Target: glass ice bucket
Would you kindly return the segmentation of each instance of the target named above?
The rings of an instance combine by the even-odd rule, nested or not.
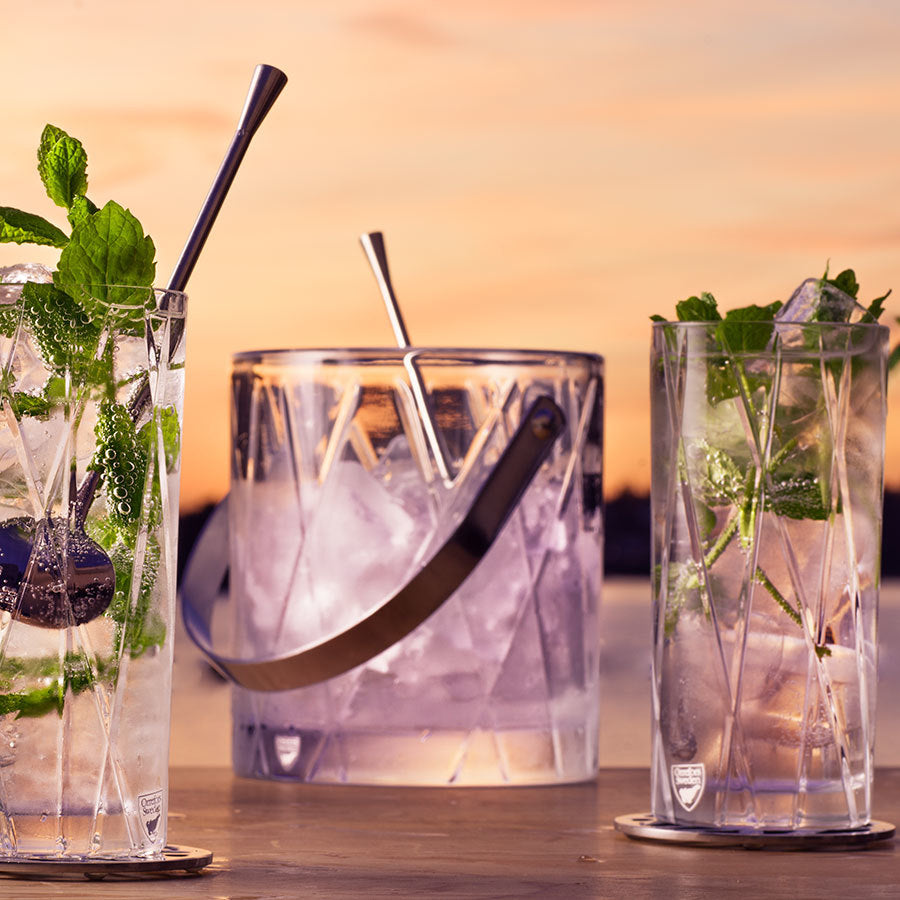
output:
[[[593,355],[551,352],[388,349],[242,353],[233,358],[232,483],[228,503],[231,621],[221,633],[239,658],[277,657],[353,626],[408,584],[460,523],[536,398],[551,397],[562,413],[563,429],[486,555],[442,605],[406,636],[348,672],[297,690],[266,692],[233,688],[233,763],[239,775],[310,782],[434,785],[532,784],[580,781],[594,776],[598,761],[598,610],[601,576],[602,359]]]

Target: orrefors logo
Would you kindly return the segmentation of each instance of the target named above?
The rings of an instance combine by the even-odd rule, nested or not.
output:
[[[146,834],[149,840],[155,841],[160,833],[163,814],[163,790],[158,790],[138,796],[138,802],[140,818]]]
[[[697,806],[702,796],[705,786],[705,767],[703,763],[697,764],[682,764],[672,765],[671,770],[672,783],[674,792],[678,801],[685,811],[690,812]]]

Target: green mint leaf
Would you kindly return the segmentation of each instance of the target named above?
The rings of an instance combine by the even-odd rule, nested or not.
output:
[[[98,207],[84,195],[77,195],[74,199],[69,209],[68,218],[70,225],[74,228],[85,219],[98,211]]]
[[[144,235],[141,225],[133,215],[114,201],[110,201],[103,208],[80,221],[75,227],[69,242],[62,251],[54,279],[55,284],[80,302],[93,318],[102,319],[109,311],[125,321],[135,324],[143,321],[145,310],[152,307],[154,298],[151,289],[155,274],[155,247],[150,237]]]
[[[148,459],[143,441],[139,440],[133,419],[125,405],[105,399],[100,405],[97,422],[95,426],[96,444],[95,453],[89,468],[99,472],[105,484],[107,508],[110,521],[116,528],[128,531],[140,518]]]
[[[16,303],[0,305],[0,335],[9,338],[14,337],[18,328],[21,318],[21,304],[17,302]]]
[[[711,406],[715,406],[724,401],[732,399],[740,396],[740,387],[735,372],[735,365],[726,357],[710,358],[707,364],[707,378],[706,385],[708,402]]]
[[[704,541],[710,537],[717,524],[717,517],[714,510],[701,501],[695,500],[695,511],[701,537]]]
[[[170,473],[174,470],[179,458],[181,435],[177,411],[173,406],[167,406],[156,411],[156,417],[148,421],[138,432],[138,438],[148,454],[152,452],[155,446],[156,430],[158,418],[162,436],[166,471]]]
[[[733,504],[738,506],[743,502],[745,486],[745,475],[731,456],[724,450],[711,446],[705,441],[697,441],[692,451],[697,453],[700,460],[697,473],[698,477],[697,489],[704,502],[712,506]]]
[[[82,382],[93,363],[100,336],[100,328],[94,324],[83,307],[72,297],[51,284],[30,282],[23,285],[22,292],[23,317],[37,345],[44,362],[56,375],[72,374],[77,382]]]
[[[888,289],[887,293],[873,300],[868,307],[866,313],[862,318],[862,322],[877,322],[884,310],[884,302],[890,295],[892,291]]]
[[[64,232],[42,217],[9,207],[0,207],[0,242],[23,244],[28,243],[46,246],[65,247],[69,239]]]
[[[13,407],[16,418],[19,419],[23,416],[36,417],[45,417],[50,413],[52,405],[50,400],[44,396],[34,395],[23,392],[14,392],[13,397]]]
[[[139,589],[135,607],[131,606],[134,557],[132,550],[123,543],[117,543],[108,550],[116,575],[116,587],[113,599],[105,614],[116,623],[116,642],[118,646],[124,629],[125,645],[133,658],[139,656],[151,647],[161,645],[165,640],[166,631],[164,623],[155,610],[151,609],[154,587],[156,583],[161,555],[159,543],[151,536],[148,540],[144,556]]]
[[[650,316],[651,321],[660,323],[664,323],[668,321],[665,317],[655,314]]]
[[[782,306],[780,300],[764,307],[752,305],[729,311],[717,329],[717,336],[725,348],[732,353],[760,353],[767,349],[773,332],[775,315]]]
[[[43,131],[38,151],[38,170],[48,195],[59,207],[70,208],[76,195],[85,195],[87,189],[87,155],[80,141],[71,137],[61,129],[48,124]]]
[[[774,317],[782,304],[777,301],[766,306],[751,305],[729,311],[716,327],[715,336],[725,353],[721,358],[710,358],[707,368],[707,396],[712,405],[740,396],[742,381],[748,393],[754,391],[761,383],[759,378],[748,376],[740,359],[739,354],[755,354],[765,352],[768,348],[774,327]]]
[[[833,278],[827,278],[827,268],[823,280],[827,283],[837,288],[855,299],[858,297],[859,287],[854,271],[851,269],[846,269]]]
[[[702,292],[700,296],[692,296],[676,304],[676,313],[678,321],[695,321],[700,322],[719,321],[721,316],[717,308],[717,303],[713,295],[707,292]]]
[[[774,475],[766,499],[767,506],[777,515],[793,519],[827,520],[831,513],[827,495],[815,473],[808,472],[791,475],[787,477]]]

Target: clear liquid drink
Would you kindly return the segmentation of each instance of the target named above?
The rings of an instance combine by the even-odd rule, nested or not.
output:
[[[884,442],[887,329],[873,324],[764,322],[769,331],[763,349],[742,350],[738,331],[725,343],[716,323],[661,323],[654,325],[651,370],[654,630],[652,803],[655,816],[667,821],[707,827],[792,830],[857,827],[871,817],[876,669],[876,617],[879,583]],[[759,332],[746,343],[759,344]]]
[[[114,290],[102,293],[111,302],[102,323],[59,319],[56,325],[32,329],[27,287],[0,285],[0,358],[4,375],[0,398],[0,528],[19,521],[34,540],[24,556],[5,538],[1,541],[0,644],[0,856],[153,858],[160,855],[166,842],[167,778],[183,384],[185,295],[143,289],[142,307],[116,308]],[[85,546],[112,567],[108,606],[84,614],[85,595],[64,577]],[[47,583],[29,599],[21,571],[39,559]],[[57,603],[54,621],[24,615],[25,608],[52,598]],[[89,503],[78,489],[93,477],[100,479]],[[100,564],[98,578],[109,581],[110,568]]]

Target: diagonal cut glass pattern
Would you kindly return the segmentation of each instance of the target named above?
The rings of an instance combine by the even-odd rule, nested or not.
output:
[[[652,779],[653,813],[668,821],[711,827],[794,830],[861,826],[869,821],[871,805],[876,610],[878,593],[884,423],[886,332],[880,326],[826,323],[775,325],[766,351],[734,353],[721,348],[713,324],[665,323],[654,326],[652,368],[654,621]]]
[[[21,317],[12,333],[0,335],[0,520],[33,520],[35,537],[25,571],[41,566],[65,615],[63,627],[42,627],[19,617],[27,579],[8,580],[19,561],[10,557],[10,543],[0,544],[2,611],[0,615],[0,733],[5,747],[0,765],[0,854],[18,856],[69,856],[154,857],[164,848],[177,529],[180,428],[183,392],[183,346],[172,346],[170,322],[184,317],[184,296],[173,292],[156,292],[157,305],[141,323],[127,322],[110,307],[92,357],[84,359],[84,347],[56,348],[54,357]],[[89,540],[112,562],[116,584],[108,607],[91,619],[75,618],[81,598],[66,577],[79,541]],[[77,493],[92,468],[106,472],[82,518]],[[5,285],[2,299],[8,304],[20,304],[21,285]],[[118,430],[100,450],[97,437],[118,415]],[[128,412],[143,383],[148,385],[150,401]]]
[[[233,600],[240,656],[286,652],[355,622],[402,586],[456,527],[536,394],[553,395],[565,410],[569,428],[488,555],[447,603],[405,639],[359,668],[312,688],[267,695],[234,689],[234,763],[240,775],[320,782],[433,784],[492,784],[573,781],[591,777],[597,766],[598,689],[597,616],[601,561],[599,487],[602,440],[602,370],[599,358],[575,354],[422,350],[415,357],[451,471],[447,480],[440,477],[400,351],[307,352],[237,356],[233,378],[235,457],[229,503]]]

